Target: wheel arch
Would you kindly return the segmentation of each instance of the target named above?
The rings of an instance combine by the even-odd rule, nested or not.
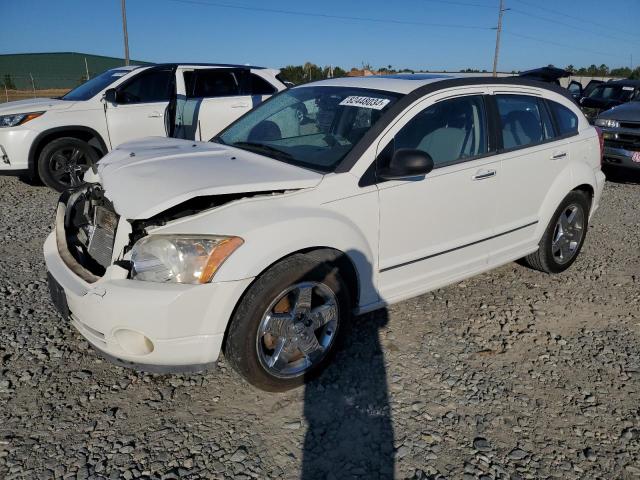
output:
[[[33,176],[39,176],[37,169],[37,165],[38,159],[43,148],[50,142],[59,138],[68,137],[76,138],[89,143],[94,139],[97,146],[91,145],[104,156],[108,152],[108,148],[101,134],[92,128],[84,126],[64,126],[49,129],[42,132],[36,137],[30,147],[28,157],[28,166],[29,170]]]

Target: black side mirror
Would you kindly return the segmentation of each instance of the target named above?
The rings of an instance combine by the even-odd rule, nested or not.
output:
[[[433,160],[429,154],[421,150],[411,149],[397,149],[394,153],[389,165],[389,167],[379,170],[378,175],[381,178],[387,180],[400,180],[415,177],[424,176],[433,170],[434,166]]]
[[[114,103],[112,104],[118,103],[117,100],[117,92],[115,88],[110,88],[105,91],[104,96],[105,100],[110,103]]]

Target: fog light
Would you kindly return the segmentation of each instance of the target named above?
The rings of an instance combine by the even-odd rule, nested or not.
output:
[[[122,349],[126,352],[132,355],[145,355],[153,352],[154,348],[153,342],[146,336],[138,332],[127,329],[119,329],[114,332],[114,338]]]

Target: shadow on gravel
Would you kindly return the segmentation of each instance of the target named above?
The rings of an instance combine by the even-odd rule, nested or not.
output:
[[[306,384],[304,399],[304,414],[309,427],[305,436],[301,480],[357,478],[384,479],[394,478],[394,438],[383,350],[379,338],[379,330],[388,323],[388,313],[385,308],[371,313],[353,318],[343,332],[343,347],[339,349],[329,368],[317,379]]]
[[[612,168],[604,164],[603,168],[603,172],[605,173],[607,181],[615,183],[632,184],[636,184],[640,185],[640,169],[636,170],[629,169],[625,168]]]

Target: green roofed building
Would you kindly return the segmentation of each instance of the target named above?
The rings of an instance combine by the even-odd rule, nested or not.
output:
[[[5,85],[10,89],[32,89],[34,85],[36,90],[45,89],[55,89],[72,88],[87,80],[87,71],[90,78],[108,69],[125,65],[125,59],[73,52],[54,53],[0,54],[0,87]],[[143,65],[149,65],[149,62],[131,60],[130,64]]]

